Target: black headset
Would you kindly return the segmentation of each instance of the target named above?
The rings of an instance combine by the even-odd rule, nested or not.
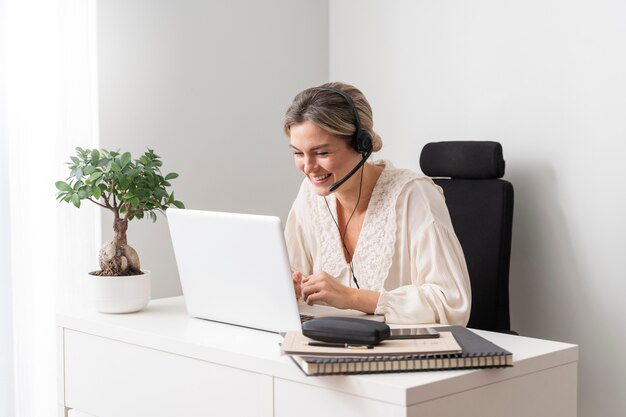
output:
[[[336,190],[360,169],[371,155],[373,151],[372,137],[368,131],[362,127],[358,111],[351,97],[347,93],[340,89],[326,86],[321,86],[317,89],[331,91],[342,96],[349,105],[354,115],[355,132],[352,137],[350,144],[358,153],[362,154],[362,160],[344,177],[329,187],[329,192],[332,192]]]
[[[330,91],[334,92],[342,96],[352,109],[354,116],[355,132],[352,137],[350,144],[356,151],[362,155],[362,160],[344,177],[329,187],[329,192],[333,192],[344,183],[360,169],[371,155],[373,151],[373,147],[372,138],[369,132],[362,127],[357,109],[351,97],[343,90],[332,87],[321,86],[317,89]],[[343,246],[350,257],[350,262],[349,262],[352,278],[357,288],[360,288],[356,277],[354,271],[352,260],[352,254],[350,254],[344,240],[344,234],[342,234],[338,223],[334,217],[325,197],[324,199],[330,215],[338,229],[341,237]],[[346,223],[346,231],[352,217],[352,214]],[[359,186],[359,200],[361,191]]]

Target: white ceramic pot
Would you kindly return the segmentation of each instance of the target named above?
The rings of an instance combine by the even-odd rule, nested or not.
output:
[[[102,313],[130,313],[139,311],[146,307],[150,299],[150,271],[142,269],[143,275],[138,275],[117,277],[97,276],[89,274],[87,276],[93,303],[96,310]]]

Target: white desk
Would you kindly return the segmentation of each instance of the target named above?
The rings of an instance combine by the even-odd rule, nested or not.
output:
[[[59,354],[60,416],[66,416],[69,409],[76,409],[98,417],[251,416],[302,417],[339,416],[343,417],[394,416],[547,416],[574,417],[577,410],[577,373],[578,347],[574,345],[482,331],[475,331],[513,353],[515,364],[513,368],[459,371],[418,372],[390,374],[308,377],[287,357],[279,356],[279,335],[187,317],[182,296],[152,301],[143,312],[124,315],[108,315],[87,311],[68,311],[57,315]]]

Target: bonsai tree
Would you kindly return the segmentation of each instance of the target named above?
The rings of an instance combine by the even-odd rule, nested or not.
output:
[[[141,275],[139,255],[127,242],[128,221],[135,219],[141,219],[148,215],[153,222],[157,219],[156,211],[162,212],[170,206],[185,208],[182,202],[175,200],[173,192],[169,194],[166,188],[171,185],[169,181],[179,176],[173,172],[163,176],[160,171],[162,164],[159,156],[149,149],[139,159],[133,160],[130,153],[100,149],[84,149],[77,147],[75,156],[71,156],[69,163],[70,174],[66,181],[58,181],[54,184],[58,190],[57,200],[74,204],[78,209],[84,199],[113,212],[114,217],[113,224],[114,235],[112,240],[104,243],[99,252],[99,261],[101,270],[92,274],[106,276]]]

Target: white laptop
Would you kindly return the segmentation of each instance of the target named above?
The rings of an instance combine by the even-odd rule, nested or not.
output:
[[[321,305],[310,306],[296,300],[291,275],[291,271],[281,223],[279,217],[169,208],[166,212],[181,283],[188,313],[194,317],[274,332],[302,329],[300,315],[356,317],[383,321],[383,316],[370,315],[354,310],[343,310]]]

